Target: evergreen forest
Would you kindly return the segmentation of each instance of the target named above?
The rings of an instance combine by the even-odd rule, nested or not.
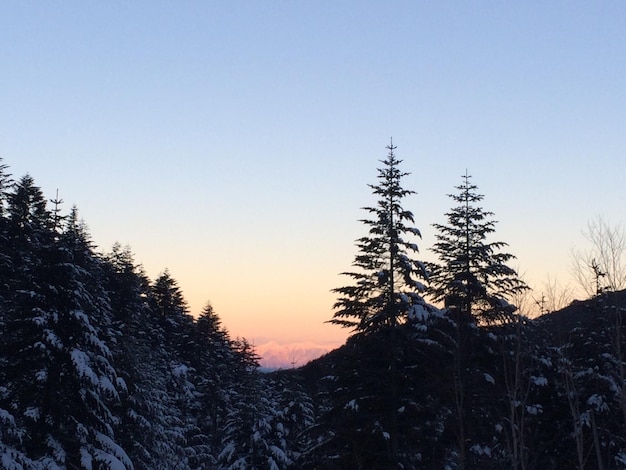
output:
[[[298,368],[263,372],[253,346],[244,338],[232,338],[209,302],[199,315],[192,316],[178,283],[166,269],[155,280],[148,277],[129,249],[116,244],[107,252],[98,251],[75,206],[66,214],[58,198],[48,200],[30,175],[13,178],[7,165],[0,165],[0,467],[7,470],[237,469],[241,470],[324,469],[549,470],[626,469],[626,333],[624,326],[626,295],[607,259],[600,258],[591,265],[594,283],[590,298],[530,319],[521,307],[530,290],[511,265],[515,258],[497,238],[495,215],[482,207],[482,195],[466,171],[450,196],[451,207],[442,224],[433,224],[435,262],[420,262],[420,231],[404,199],[414,191],[404,186],[405,173],[391,143],[370,187],[377,204],[363,208],[363,236],[356,240],[354,262],[343,274],[330,322],[351,332],[345,345]]]

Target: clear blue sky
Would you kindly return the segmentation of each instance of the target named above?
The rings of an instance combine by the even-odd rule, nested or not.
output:
[[[5,1],[0,7],[0,155],[16,177],[29,172],[50,198],[58,187],[67,211],[75,203],[103,252],[116,241],[129,245],[152,278],[167,267],[180,284],[195,314],[210,299],[231,333],[256,341],[340,341],[347,332],[322,322],[332,317],[333,289],[348,281],[337,274],[349,268],[355,254],[353,241],[364,234],[359,207],[370,203],[369,187],[391,136],[410,176],[404,183],[419,194],[406,201],[425,237],[420,245],[425,259],[433,239],[432,223],[441,223],[452,202],[447,196],[467,169],[485,197],[483,207],[496,213],[498,239],[507,242],[529,284],[539,286],[549,275],[567,283],[570,250],[584,242],[580,231],[598,214],[614,225],[623,222],[626,190],[626,4],[622,1],[485,2],[285,1],[135,1],[83,2]]]

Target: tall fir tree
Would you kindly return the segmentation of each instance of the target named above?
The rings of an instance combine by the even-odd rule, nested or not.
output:
[[[167,382],[168,396],[178,415],[178,425],[173,427],[177,435],[176,440],[182,446],[179,458],[180,469],[189,465],[189,458],[195,456],[196,452],[189,444],[198,433],[196,416],[198,391],[197,386],[200,381],[198,370],[194,367],[197,359],[194,352],[195,323],[189,312],[187,303],[177,282],[166,269],[152,284],[149,303],[152,307],[153,315],[156,315],[163,332],[163,347],[168,358],[169,371]]]
[[[418,252],[418,247],[411,239],[422,236],[420,231],[411,225],[415,222],[413,212],[403,209],[402,202],[406,197],[416,193],[402,187],[402,179],[409,174],[401,171],[399,167],[402,160],[397,159],[394,151],[397,147],[390,142],[387,158],[381,161],[383,167],[378,169],[378,184],[369,185],[373,193],[378,199],[376,206],[362,208],[372,217],[360,220],[368,229],[368,234],[356,241],[358,252],[352,265],[358,270],[342,273],[353,279],[354,284],[332,290],[340,296],[334,306],[336,310],[333,317],[329,322],[361,332],[375,331],[387,326],[396,326],[412,316],[422,312],[425,305],[421,292],[425,289],[421,281],[428,277],[423,263],[412,258],[412,255]]]
[[[466,173],[461,185],[457,186],[458,193],[449,195],[457,205],[447,214],[448,224],[432,224],[438,232],[432,250],[439,257],[439,262],[429,265],[430,275],[429,292],[435,301],[442,302],[449,310],[453,310],[468,318],[472,317],[483,323],[491,323],[504,320],[517,309],[509,301],[528,288],[514,269],[506,264],[516,257],[501,250],[508,245],[504,242],[491,242],[486,239],[495,231],[496,221],[492,220],[493,213],[484,210],[478,205],[484,196],[477,193],[477,186],[470,182],[471,176]]]
[[[422,235],[414,225],[414,214],[403,207],[404,199],[416,192],[404,188],[401,181],[409,174],[399,169],[401,162],[394,153],[396,148],[392,141],[387,148],[388,154],[378,171],[378,183],[369,185],[378,202],[375,206],[363,208],[371,217],[360,220],[368,229],[368,234],[355,242],[359,251],[353,264],[356,270],[343,273],[353,279],[354,284],[332,290],[340,296],[334,306],[336,310],[330,322],[355,330],[355,344],[373,346],[382,353],[374,359],[355,362],[342,372],[353,379],[345,394],[345,402],[339,408],[340,430],[325,444],[330,448],[350,441],[348,461],[360,468],[386,467],[393,468],[402,465],[400,451],[401,431],[401,414],[403,399],[402,373],[400,366],[407,342],[413,334],[412,324],[427,319],[432,308],[423,300],[422,293],[425,288],[421,281],[428,279],[425,265],[412,257],[419,251],[414,240]]]
[[[14,183],[10,174],[8,171],[8,165],[2,163],[2,159],[0,157],[0,237],[4,237],[5,235],[4,231],[7,219],[6,218],[6,211],[7,207],[9,190],[10,190]]]
[[[231,340],[219,317],[208,301],[196,321],[196,334],[194,338],[195,357],[194,366],[200,373],[197,388],[200,396],[197,402],[199,419],[197,424],[204,436],[200,435],[193,439],[202,441],[196,444],[197,447],[206,446],[210,448],[204,452],[215,456],[219,453],[215,450],[220,448],[225,418],[230,410],[232,399],[231,390],[241,377],[236,376],[233,365],[238,358],[233,349]]]
[[[454,321],[454,347],[451,352],[451,378],[455,418],[452,425],[458,446],[455,453],[458,457],[456,464],[459,469],[473,468],[471,447],[477,444],[479,423],[475,413],[480,397],[475,391],[477,383],[483,375],[480,371],[481,353],[483,344],[475,327],[477,323],[492,324],[512,319],[516,308],[511,302],[513,296],[527,289],[513,268],[505,264],[515,257],[500,250],[508,245],[503,242],[488,242],[487,237],[495,231],[495,221],[491,218],[493,214],[484,210],[477,205],[484,197],[477,193],[477,186],[470,183],[470,177],[466,172],[461,185],[456,187],[458,194],[449,195],[457,205],[447,215],[448,225],[434,224],[437,240],[432,249],[439,259],[439,263],[430,264],[430,292],[434,300],[443,303],[448,317]]]
[[[13,325],[9,317],[12,310],[12,303],[16,285],[15,276],[15,254],[13,237],[17,234],[14,230],[11,235],[8,230],[8,205],[13,196],[10,190],[13,188],[13,183],[6,164],[0,164],[0,461],[6,468],[32,468],[34,463],[20,448],[27,431],[20,420],[20,411],[11,405],[9,399],[11,388],[9,381],[13,379],[9,370],[13,362],[7,346],[9,342],[9,332]]]
[[[107,263],[106,288],[111,302],[113,323],[119,335],[112,347],[115,362],[127,386],[121,395],[121,417],[118,427],[121,438],[120,444],[125,448],[137,468],[179,468],[180,456],[184,454],[180,429],[180,415],[168,390],[171,379],[171,351],[165,344],[161,316],[153,314],[148,302],[151,290],[150,282],[140,265],[136,265],[129,247],[123,248],[117,243],[106,257]]]
[[[8,220],[6,216],[6,212],[9,195],[9,190],[12,184],[11,176],[8,172],[8,166],[2,163],[0,158],[0,335],[2,335],[5,317],[4,313],[6,308],[5,301],[10,291],[10,281],[13,271],[12,255],[9,242],[9,235],[7,229]],[[3,384],[1,362],[3,358],[0,355],[0,379]]]
[[[9,199],[8,251],[11,255],[13,270],[11,281],[12,290],[6,298],[6,325],[0,353],[6,358],[6,386],[0,407],[11,410],[23,432],[19,449],[46,468],[57,466],[72,468],[103,465],[116,465],[120,468],[134,468],[124,449],[117,444],[114,430],[117,420],[115,408],[119,400],[117,374],[112,364],[108,341],[110,337],[110,305],[100,282],[100,260],[93,254],[84,225],[78,224],[75,210],[62,232],[58,232],[43,195],[30,177],[26,176],[19,181]]]

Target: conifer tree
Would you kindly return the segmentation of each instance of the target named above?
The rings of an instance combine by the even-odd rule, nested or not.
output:
[[[45,198],[29,176],[20,179],[9,199],[9,244],[7,249],[12,259],[11,291],[6,298],[6,324],[0,354],[7,358],[6,369],[7,386],[0,407],[11,409],[17,422],[24,430],[19,449],[48,469],[57,465],[70,468],[82,466],[116,465],[120,468],[134,468],[125,451],[116,443],[114,428],[117,418],[115,414],[119,385],[107,343],[109,338],[110,306],[100,282],[99,260],[93,255],[85,230],[77,224],[75,210],[65,230],[57,234],[51,214],[47,211]]]
[[[153,284],[151,291],[151,302],[154,312],[164,317],[175,318],[184,315],[188,313],[188,307],[181,290],[176,280],[171,275],[166,268],[163,273],[159,275]]]
[[[8,166],[1,163],[0,158],[0,338],[3,330],[5,315],[4,313],[6,308],[5,301],[10,289],[9,280],[13,272],[10,245],[8,239],[6,209],[8,198],[8,190],[12,183],[11,178],[7,171]],[[0,380],[2,380],[2,367],[0,367]],[[3,358],[0,355],[0,366]]]
[[[0,461],[6,468],[32,468],[35,464],[23,451],[18,450],[27,432],[16,413],[20,411],[10,406],[9,398],[10,390],[9,380],[12,379],[9,369],[12,363],[7,346],[9,342],[7,323],[11,323],[8,315],[12,309],[12,299],[15,294],[14,270],[15,252],[8,230],[8,217],[7,212],[8,202],[11,197],[9,190],[14,186],[8,171],[8,166],[0,163]]]
[[[421,314],[425,304],[420,293],[425,289],[419,279],[426,279],[427,275],[423,263],[410,257],[418,251],[418,247],[411,239],[421,236],[420,230],[412,226],[415,217],[412,212],[404,209],[402,205],[404,198],[416,193],[402,187],[402,178],[409,174],[400,170],[399,166],[402,160],[397,159],[394,151],[397,147],[390,143],[387,158],[381,161],[383,167],[378,169],[378,183],[369,185],[373,193],[378,199],[376,206],[362,208],[372,217],[361,220],[368,228],[368,234],[357,240],[358,253],[353,264],[355,271],[341,273],[353,279],[353,285],[332,289],[340,296],[334,306],[336,310],[333,317],[329,322],[335,324],[354,329],[358,332],[375,331],[386,326],[395,326],[402,323],[412,316]]]
[[[196,324],[197,330],[203,338],[211,344],[228,343],[228,333],[224,328],[220,319],[210,302],[207,302],[197,319]]]
[[[235,377],[233,370],[233,365],[238,358],[233,349],[228,333],[222,325],[219,316],[215,312],[211,304],[207,302],[196,322],[195,352],[196,360],[196,369],[201,372],[199,379],[198,387],[201,397],[197,400],[199,408],[198,413],[201,417],[198,424],[207,434],[204,444],[210,444],[213,450],[217,449],[220,445],[222,436],[220,432],[229,409],[231,395],[230,390],[241,377]]]
[[[277,470],[293,468],[293,455],[288,446],[288,425],[282,413],[280,401],[281,397],[274,388],[278,383],[258,371],[259,359],[252,345],[244,339],[239,339],[232,343],[238,357],[233,364],[237,371],[238,383],[232,391],[235,402],[224,424],[222,449],[218,457],[219,468],[232,470],[243,469],[268,469]]]
[[[452,381],[456,420],[454,424],[457,442],[458,468],[463,469],[470,465],[470,448],[475,437],[474,414],[477,394],[473,392],[479,375],[477,366],[480,343],[475,324],[500,322],[510,318],[517,308],[508,301],[515,295],[527,289],[514,270],[505,264],[515,257],[499,251],[507,245],[503,242],[488,242],[487,237],[495,231],[495,222],[491,218],[493,214],[476,205],[484,198],[477,192],[477,187],[470,182],[470,177],[466,172],[461,185],[456,187],[459,193],[450,195],[457,205],[447,215],[448,225],[434,224],[438,232],[432,251],[439,256],[439,264],[430,264],[430,293],[435,301],[443,302],[455,326],[454,348],[451,352],[452,360]]]
[[[8,165],[2,163],[2,159],[0,157],[0,224],[4,225],[6,221],[5,214],[6,210],[8,195],[9,190],[13,184],[13,181],[10,174],[8,172]]]
[[[495,230],[496,221],[492,219],[493,213],[484,210],[477,205],[484,197],[477,193],[477,187],[470,182],[471,176],[465,173],[462,184],[456,187],[459,193],[449,195],[457,205],[446,215],[448,224],[432,224],[438,232],[432,251],[439,257],[439,262],[429,265],[430,271],[429,291],[435,301],[442,302],[449,310],[453,310],[468,318],[475,317],[478,321],[489,323],[503,320],[517,309],[508,301],[527,288],[514,269],[506,264],[516,257],[500,250],[508,245],[503,242],[490,242],[486,240]]]
[[[162,274],[158,276],[151,287],[150,302],[153,314],[157,317],[163,332],[163,347],[168,358],[169,369],[167,383],[168,396],[179,417],[179,423],[174,429],[177,434],[176,441],[182,445],[183,454],[179,456],[181,469],[187,466],[189,457],[193,457],[195,453],[194,449],[188,447],[191,438],[197,434],[196,399],[198,393],[197,386],[200,381],[198,370],[194,367],[196,360],[194,344],[195,330],[194,320],[188,312],[188,307],[181,290],[177,282],[166,269]]]
[[[111,302],[114,326],[119,335],[112,347],[112,352],[120,374],[128,387],[121,394],[121,418],[118,428],[121,438],[121,445],[127,450],[136,468],[177,468],[181,460],[179,456],[183,454],[180,432],[180,415],[169,393],[171,352],[164,343],[164,334],[159,315],[154,315],[148,304],[151,283],[140,265],[136,265],[129,247],[122,248],[119,244],[115,244],[111,253],[106,256],[107,264],[106,288]]]
[[[369,336],[376,336],[371,341],[379,347],[382,354],[371,360],[350,364],[351,369],[341,372],[352,379],[343,403],[340,408],[341,431],[328,442],[329,446],[352,441],[350,461],[373,467],[381,466],[396,467],[401,465],[399,450],[401,419],[399,415],[402,405],[401,374],[398,368],[406,342],[415,331],[410,328],[402,328],[427,319],[431,310],[421,295],[425,287],[420,281],[428,278],[424,264],[412,257],[419,249],[413,240],[422,234],[413,226],[414,214],[403,207],[404,199],[416,192],[403,188],[402,179],[409,174],[399,169],[400,161],[394,153],[395,147],[392,142],[387,146],[388,154],[378,171],[378,183],[369,186],[377,200],[376,206],[363,208],[371,217],[361,220],[368,229],[368,234],[357,240],[358,253],[353,264],[355,271],[343,273],[353,279],[354,284],[332,290],[340,296],[334,306],[336,310],[331,323],[356,330],[355,338],[371,344]],[[360,411],[353,413],[356,403]],[[361,386],[367,382],[367,390]]]

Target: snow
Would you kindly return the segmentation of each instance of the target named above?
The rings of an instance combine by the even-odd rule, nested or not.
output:
[[[488,373],[484,373],[483,375],[485,380],[489,383],[494,384],[495,384],[495,379],[489,374]]]
[[[410,310],[408,315],[409,319],[414,319],[419,321],[423,321],[427,319],[429,316],[429,312],[423,305],[419,304],[417,305],[413,305]]]
[[[24,470],[24,467],[15,460],[19,458],[17,451],[13,449],[9,448],[3,448],[0,442],[0,451],[3,451],[0,454],[0,462],[2,469],[9,470]]]
[[[92,470],[93,457],[92,456],[83,446],[80,450],[81,458],[81,464],[84,469],[85,470]]]
[[[531,415],[537,415],[543,412],[543,408],[541,404],[536,404],[532,405],[527,405],[526,408],[526,412],[530,414]]]
[[[17,290],[16,293],[25,294],[31,298],[33,298],[37,297],[38,294],[34,291],[30,290],[25,290],[19,289],[21,290]]]
[[[100,339],[94,329],[89,335],[90,345],[91,343],[94,347],[96,349],[106,356],[110,356],[110,351],[107,345],[103,342]]]
[[[583,426],[590,427],[591,427],[591,423],[590,414],[588,411],[586,411],[580,414],[580,422]]]
[[[119,377],[116,378],[116,383],[117,389],[124,391],[128,391],[128,388],[126,383],[123,378]]]
[[[60,442],[50,435],[47,435],[46,443],[51,450],[54,458],[58,462],[64,464],[66,461],[66,454]],[[51,468],[57,468],[55,464],[55,466]]]
[[[89,359],[86,353],[76,348],[73,348],[70,354],[73,362],[75,366],[80,377],[88,379],[93,385],[97,386],[101,383],[98,377],[90,366],[89,363]]]
[[[531,381],[532,381],[534,385],[541,386],[547,386],[548,384],[548,379],[542,376],[536,377],[538,376],[531,376]]]
[[[577,373],[573,376],[577,379],[583,378],[587,376],[591,376],[594,374],[594,370],[590,367]]]
[[[417,341],[421,343],[429,346],[433,346],[440,347],[441,345],[437,341],[427,338],[418,338]]]
[[[236,449],[235,448],[234,442],[230,441],[226,445],[222,450],[218,457],[218,459],[222,460],[223,459],[230,460]]]
[[[552,367],[552,361],[548,358],[542,357],[541,359],[540,357],[540,362],[544,365],[548,367]]]
[[[44,331],[44,338],[48,344],[49,344],[60,350],[63,349],[63,344],[59,337],[52,330],[48,329],[47,329],[45,330]]]
[[[278,447],[274,445],[270,445],[270,450],[273,456],[280,462],[287,465],[291,463],[291,461],[284,451]]]
[[[173,366],[172,372],[175,377],[183,377],[187,376],[189,368],[185,365],[184,364],[180,364],[174,367]]]
[[[471,451],[478,455],[484,455],[490,457],[491,455],[491,448],[487,446],[482,446],[478,444],[474,444],[470,449],[470,451]]]
[[[84,324],[89,324],[89,320],[86,314],[81,310],[71,310],[69,314]]]
[[[122,470],[133,469],[134,467],[130,459],[122,447],[117,444],[108,436],[97,432],[96,439],[104,450],[98,451],[96,456],[96,460],[102,462],[106,462],[110,465],[107,467],[111,470]]]
[[[33,317],[31,320],[36,326],[40,326],[41,327],[45,325],[47,323],[44,317],[40,316],[35,316],[37,317]]]
[[[24,411],[23,415],[37,422],[40,418],[40,409],[37,407],[29,407]]]
[[[0,409],[0,423],[2,423],[10,425],[14,425],[14,417],[7,411],[1,408]]]
[[[108,377],[104,376],[103,375],[100,379],[100,385],[101,389],[112,396],[117,397],[117,391],[113,384]]]
[[[626,466],[626,453],[622,452],[619,453],[619,454],[615,456],[615,459],[616,463]]]
[[[106,468],[109,470],[125,470],[134,468],[129,460],[130,466],[126,466],[119,460],[114,456],[108,453],[95,449],[95,458],[97,462],[104,463],[104,466],[98,466],[98,468]]]
[[[358,411],[359,409],[358,403],[357,403],[355,399],[352,399],[346,404],[344,408],[347,409],[349,409],[353,411]]]
[[[35,373],[35,379],[39,382],[44,382],[47,380],[48,376],[48,374],[46,370],[44,369]]]
[[[592,406],[597,411],[608,411],[609,407],[601,395],[596,394],[592,394],[587,400],[587,405]]]

